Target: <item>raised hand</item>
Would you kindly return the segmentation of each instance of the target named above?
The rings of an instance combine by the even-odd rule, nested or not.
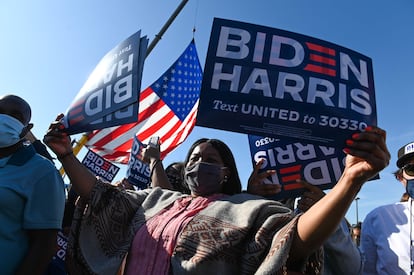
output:
[[[46,134],[43,139],[43,142],[55,153],[59,160],[72,153],[72,146],[70,138],[66,132],[62,131],[65,128],[61,121],[64,115],[60,114],[56,117],[55,121],[51,123],[48,129]]]
[[[370,126],[362,132],[353,134],[351,139],[346,140],[346,147],[343,151],[347,154],[344,174],[349,175],[361,184],[370,179],[376,175],[389,164],[390,154],[386,146],[386,132],[378,127]]]
[[[274,170],[268,170],[264,172],[259,173],[260,168],[265,160],[261,158],[256,164],[253,171],[250,176],[248,182],[247,191],[248,193],[263,196],[268,196],[278,194],[281,190],[281,184],[274,184],[270,182],[267,178],[270,176],[275,174],[277,172]]]
[[[72,146],[70,138],[64,130],[65,128],[61,121],[63,114],[59,114],[54,122],[51,123],[43,141],[56,155],[62,164],[65,171],[69,178],[73,188],[82,197],[89,197],[92,189],[96,182],[96,177],[73,155]]]

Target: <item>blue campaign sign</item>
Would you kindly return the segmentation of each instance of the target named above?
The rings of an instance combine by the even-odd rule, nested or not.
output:
[[[377,125],[377,118],[372,63],[371,59],[359,53],[332,43],[304,35],[273,28],[229,20],[215,18],[213,24],[205,66],[196,125],[262,136],[279,137],[289,137],[311,143],[319,143],[335,147],[343,143],[353,132],[363,130],[368,125]]]
[[[90,124],[76,125],[76,132],[88,132],[92,130],[108,128],[113,126],[120,125],[128,124],[137,120],[138,106],[139,108],[138,102],[133,104],[116,111],[112,113],[107,114],[104,118],[88,123]]]
[[[266,184],[280,184],[282,188],[281,192],[271,198],[276,200],[286,198],[292,198],[300,196],[303,191],[302,186],[295,180],[302,179],[322,189],[329,189],[333,187],[341,176],[344,169],[345,159],[345,153],[343,153],[342,148],[338,148],[300,142],[284,137],[279,138],[248,135],[250,149],[253,165],[259,160],[263,158],[265,161],[260,170],[262,172],[268,170],[276,170],[276,174],[265,181]]]
[[[89,149],[81,163],[88,168],[91,172],[109,182],[111,182],[115,177],[118,172],[119,172],[120,168],[109,161],[106,160],[97,154],[90,150]]]
[[[128,181],[132,184],[136,186],[140,189],[144,189],[149,187],[150,183],[150,170],[149,165],[141,161],[140,154],[141,150],[145,145],[141,143],[135,135],[131,150],[130,158],[128,162],[127,177]]]
[[[69,134],[73,134],[134,122],[138,120],[138,104],[142,73],[148,41],[147,37],[141,37],[141,32],[140,30],[118,45],[103,57],[89,77],[68,109],[63,121]]]
[[[48,268],[45,274],[53,274],[57,275],[62,274],[67,274],[65,264],[65,260],[68,243],[67,236],[60,230],[59,229],[57,236],[57,250],[51,261],[48,266]]]

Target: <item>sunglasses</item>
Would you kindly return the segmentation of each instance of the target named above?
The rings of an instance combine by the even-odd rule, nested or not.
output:
[[[414,176],[414,164],[412,163],[408,164],[407,164],[402,167],[402,169],[406,174],[410,176]]]

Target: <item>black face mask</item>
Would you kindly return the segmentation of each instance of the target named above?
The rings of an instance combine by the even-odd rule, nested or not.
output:
[[[216,193],[221,193],[222,187],[223,178],[222,168],[224,167],[218,165],[204,162],[199,162],[189,167],[185,168],[185,174],[184,178],[192,194],[195,195],[204,196]]]
[[[409,179],[411,180],[407,180],[406,188],[406,192],[408,193],[411,198],[414,198],[414,179]]]

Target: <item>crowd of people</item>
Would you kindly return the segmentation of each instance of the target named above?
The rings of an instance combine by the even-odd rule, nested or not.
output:
[[[345,142],[346,159],[343,174],[333,188],[327,193],[304,181],[299,181],[306,190],[296,202],[294,198],[280,201],[270,200],[265,197],[279,192],[281,187],[277,185],[263,184],[263,180],[276,172],[271,170],[260,173],[261,160],[256,164],[247,183],[247,190],[243,192],[233,153],[221,140],[204,138],[197,140],[189,149],[182,162],[173,163],[164,168],[158,147],[147,147],[143,152],[143,160],[149,164],[151,171],[151,188],[137,191],[124,179],[115,184],[111,184],[92,174],[73,154],[71,141],[61,121],[63,114],[59,115],[51,124],[41,143],[30,131],[32,127],[30,105],[23,99],[15,95],[0,96],[0,190],[1,204],[0,249],[2,274],[217,274],[410,274],[412,270],[412,198],[414,194],[414,143],[407,144],[398,151],[396,178],[406,188],[408,198],[395,204],[376,208],[362,222],[351,227],[344,216],[362,186],[389,164],[390,156],[386,144],[386,131],[372,125],[353,135]],[[65,197],[64,183],[44,145],[48,146],[62,165],[71,183],[70,193]],[[63,261],[56,263],[59,241],[64,254]]]

